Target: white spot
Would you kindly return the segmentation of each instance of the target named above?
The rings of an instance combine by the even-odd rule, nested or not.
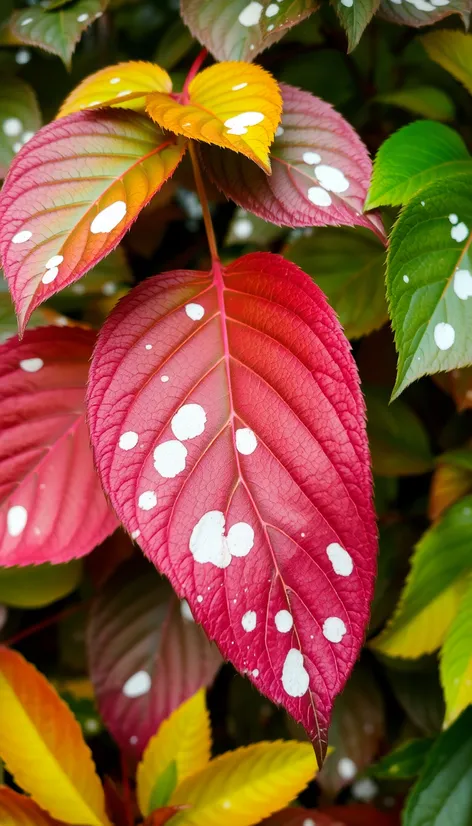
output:
[[[335,573],[342,576],[349,576],[353,570],[353,562],[349,553],[338,543],[332,543],[328,545],[326,550],[328,557],[332,564]]]
[[[249,111],[237,115],[226,120],[224,124],[228,129],[228,134],[237,135],[242,135],[246,134],[248,130],[247,127],[253,126],[258,124],[265,119],[262,113],[254,111]]]
[[[142,670],[137,672],[127,680],[123,687],[123,694],[129,698],[137,698],[149,692],[152,683],[150,675],[145,671]]]
[[[18,153],[21,149],[23,145],[21,142],[15,142],[13,145],[13,151],[16,153]]]
[[[152,348],[152,344],[146,344],[145,347],[146,350],[151,350]]]
[[[85,720],[84,724],[84,728],[86,732],[91,734],[96,733],[99,729],[99,725],[97,720],[92,718],[90,718]]]
[[[321,156],[317,153],[308,151],[303,154],[303,160],[305,164],[310,165],[314,165],[319,164],[321,160]]]
[[[55,280],[57,276],[59,271],[58,267],[54,267],[47,269],[42,278],[42,283],[47,284],[51,283]]]
[[[256,611],[249,610],[242,616],[241,624],[245,632],[251,632],[255,629],[257,621]]]
[[[347,757],[344,757],[339,760],[338,765],[338,773],[342,779],[348,781],[353,779],[357,773],[357,767],[353,760]]]
[[[85,292],[85,287],[83,284],[79,283],[80,284],[74,284],[71,288],[71,289],[75,294],[79,295],[83,295]]]
[[[241,240],[245,240],[250,237],[253,232],[253,225],[250,219],[244,218],[239,218],[235,223],[233,229],[234,234],[237,238]]]
[[[449,216],[449,220],[451,224],[457,224],[459,219],[458,220],[458,216],[455,214],[450,214]]]
[[[110,84],[113,85],[114,85],[120,82],[121,80],[122,79],[118,77],[114,77],[110,79]]]
[[[81,13],[77,18],[77,22],[81,23],[86,22],[89,18],[89,14],[87,13]]]
[[[46,269],[54,268],[58,266],[62,263],[64,259],[62,255],[54,255],[47,261],[46,265]]]
[[[316,826],[315,821],[314,821],[310,818],[304,819],[302,826]]]
[[[24,359],[20,361],[20,368],[26,372],[33,373],[39,371],[44,365],[43,359],[39,358],[34,358]]]
[[[459,243],[463,241],[468,237],[469,233],[469,229],[464,222],[460,222],[455,226],[451,228],[451,237]]]
[[[174,440],[169,440],[157,446],[154,450],[154,466],[157,472],[164,478],[174,478],[185,469],[188,450],[180,441]]]
[[[341,0],[341,4],[349,8],[353,6],[353,0]]]
[[[176,438],[182,441],[192,439],[200,435],[204,432],[205,426],[207,419],[205,411],[201,405],[192,403],[182,406],[173,417],[171,421],[171,429]]]
[[[106,282],[102,285],[101,290],[101,291],[104,295],[109,296],[111,296],[115,294],[118,288],[117,287],[116,283],[112,282]]]
[[[161,377],[161,382],[166,383],[169,381],[169,376],[165,375],[164,375],[162,376]]]
[[[134,530],[131,534],[131,538],[134,540],[138,538],[141,534],[141,532],[138,528],[137,530]]]
[[[243,82],[232,87],[232,91],[238,91],[248,86],[247,82]]]
[[[307,194],[308,198],[311,202],[317,206],[324,207],[330,206],[332,202],[331,198],[329,194],[326,190],[321,187],[315,186],[309,188]]]
[[[227,537],[227,543],[229,551],[232,556],[241,557],[245,557],[253,547],[254,543],[254,531],[250,525],[244,522],[238,522],[229,529]]]
[[[22,26],[24,26],[30,24],[33,20],[33,18],[31,17],[27,17],[19,24]]]
[[[267,26],[267,31],[269,32],[273,30],[275,26],[273,25],[275,24],[271,24]]]
[[[284,128],[280,125],[279,125],[276,130],[275,135],[277,137],[279,137],[283,135],[284,133]]]
[[[436,344],[440,350],[448,350],[454,344],[455,338],[455,330],[449,323],[441,322],[434,327],[434,339]]]
[[[328,617],[323,624],[323,634],[328,641],[335,643],[340,643],[347,630],[343,621],[337,617]]]
[[[378,792],[378,785],[369,777],[364,777],[355,782],[352,787],[352,794],[355,799],[367,802],[371,802]]]
[[[123,219],[126,215],[127,209],[126,203],[122,200],[118,200],[99,212],[93,220],[89,230],[94,234],[107,233],[112,231]]]
[[[31,52],[26,49],[19,49],[15,57],[16,62],[20,65],[24,65],[28,63],[31,59]]]
[[[148,511],[155,507],[157,504],[157,497],[155,492],[149,490],[140,494],[138,501],[138,506],[141,510]]]
[[[403,280],[405,283],[409,283],[409,276],[405,274],[404,276],[403,274]]]
[[[292,648],[287,655],[283,666],[282,677],[282,682],[285,692],[292,697],[302,697],[308,689],[309,685],[309,676],[304,666],[303,654],[298,649]]]
[[[337,193],[345,192],[349,187],[349,182],[346,178],[341,170],[331,166],[322,164],[315,168],[315,174],[323,187],[329,191]]]
[[[19,135],[23,130],[23,125],[20,119],[16,117],[9,117],[3,122],[2,126],[4,134],[9,137],[14,137]]]
[[[133,431],[128,431],[121,434],[119,440],[119,447],[123,450],[127,451],[133,449],[138,443],[139,437],[137,433]]]
[[[289,611],[284,609],[277,612],[275,616],[275,623],[277,630],[281,633],[288,633],[292,629],[293,625],[293,618]]]
[[[32,236],[32,232],[27,230],[25,230],[18,232],[12,239],[12,243],[16,244],[20,244],[25,242],[29,240]]]
[[[130,744],[133,745],[137,744],[138,740],[138,738],[136,735],[132,735],[129,740]]]
[[[198,603],[202,603],[203,601],[203,597],[202,595],[198,595],[197,597],[197,601]]]
[[[195,303],[190,303],[185,306],[185,311],[188,317],[192,320],[196,321],[200,320],[204,315],[205,311],[202,305]]]
[[[117,97],[123,97],[129,95],[134,93],[130,90],[121,90],[117,95]]]
[[[425,206],[425,202],[423,199],[421,202],[421,206],[425,207],[423,206]]]
[[[256,679],[259,675],[259,668],[258,670],[257,668],[252,671],[252,676],[256,677]]]
[[[472,296],[472,273],[468,270],[464,269],[462,270],[457,270],[454,276],[454,280],[453,284],[455,293],[462,301]]]
[[[249,428],[240,428],[236,430],[236,445],[238,452],[244,455],[251,455],[255,450],[257,446],[257,439],[253,431]]]
[[[220,511],[209,511],[203,515],[193,529],[190,539],[189,548],[196,562],[203,563],[209,562],[220,568],[225,568],[231,563],[231,554],[229,550],[227,542],[224,536],[225,520],[224,514]]]
[[[258,2],[250,2],[241,12],[238,17],[238,20],[240,24],[246,27],[250,27],[259,23],[262,14],[263,8],[262,4]]]
[[[185,620],[190,621],[194,621],[194,618],[187,600],[186,601],[185,599],[181,601],[180,607],[181,615]]]
[[[15,505],[8,510],[7,517],[7,529],[10,536],[15,537],[19,536],[23,531],[27,523],[28,515],[26,508],[21,505]]]
[[[272,17],[276,15],[279,11],[279,7],[276,3],[271,3],[267,8],[265,13],[268,18]]]

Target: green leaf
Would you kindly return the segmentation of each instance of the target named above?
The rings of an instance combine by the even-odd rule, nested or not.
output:
[[[374,386],[364,387],[367,409],[367,429],[374,473],[380,476],[404,476],[424,473],[431,469],[432,457],[426,432],[421,422],[410,408],[400,400],[389,405],[389,393],[385,388]]]
[[[170,799],[177,785],[177,764],[174,759],[168,765],[161,775],[157,778],[154,786],[152,790],[149,802],[149,812],[166,805]]]
[[[38,608],[49,604],[68,595],[75,590],[81,581],[82,573],[82,567],[81,560],[74,560],[66,564],[52,565],[48,563],[36,566],[4,568],[0,567],[0,602],[12,607],[21,608]]]
[[[157,47],[154,58],[155,62],[164,69],[170,71],[184,58],[194,45],[194,41],[189,30],[179,17],[165,31]]]
[[[391,657],[413,658],[435,651],[442,643],[451,624],[457,613],[466,585],[465,578],[472,569],[471,540],[472,522],[472,496],[468,496],[448,509],[441,520],[427,531],[416,546],[411,562],[411,567],[402,596],[392,619],[385,629],[371,644],[372,648]]]
[[[381,146],[375,158],[373,174],[370,190],[367,197],[365,208],[370,209],[384,205],[396,206],[405,203],[423,187],[441,178],[449,176],[457,172],[472,170],[472,159],[461,137],[448,126],[430,121],[417,121],[402,128],[389,137]]]
[[[387,293],[396,346],[399,355],[396,383],[392,397],[396,398],[414,380],[424,375],[472,364],[472,283],[472,260],[470,252],[472,220],[472,174],[455,175],[446,181],[433,183],[421,190],[405,207],[393,230],[387,264]]]
[[[454,120],[455,114],[455,107],[451,97],[442,90],[431,86],[416,86],[414,87],[408,87],[380,95],[375,98],[376,102],[397,106],[407,111],[433,120],[444,121]]]
[[[418,660],[389,660],[390,667],[387,668],[387,676],[389,684],[395,696],[408,718],[421,733],[428,737],[435,737],[441,731],[444,717],[444,704],[443,695],[440,684],[436,657],[429,657]]]
[[[388,319],[384,288],[385,249],[378,239],[370,232],[362,229],[340,228],[315,229],[311,235],[302,237],[286,246],[284,253],[289,259],[300,266],[318,285],[324,292],[338,315],[348,338],[353,339],[366,335],[384,324]]]
[[[378,778],[382,778],[394,780],[399,779],[408,779],[416,777],[422,769],[433,742],[431,738],[418,738],[407,742],[397,747],[370,768],[368,773]]]
[[[41,48],[60,57],[69,69],[73,52],[84,31],[103,13],[108,0],[77,0],[68,4],[64,7],[48,10],[38,6],[32,6],[27,9],[14,13],[10,23],[11,32],[23,43]]]
[[[470,826],[472,815],[472,709],[467,709],[451,728],[442,734],[432,748],[427,758],[424,770],[409,796],[403,818],[403,826]]]
[[[333,0],[333,4],[339,19],[346,32],[348,40],[348,52],[352,51],[357,45],[366,27],[377,10],[379,5],[380,0]]]
[[[4,177],[12,160],[23,145],[40,128],[42,120],[35,94],[33,90],[28,84],[17,78],[10,77],[0,79],[0,178]]]
[[[472,95],[472,35],[458,30],[438,30],[427,34],[419,39],[431,59],[440,65],[464,85]]]
[[[441,654],[441,661],[440,674],[446,702],[446,711],[445,724],[448,725],[453,722],[468,705],[472,704],[472,586],[470,586],[464,595],[460,605],[458,613],[450,628],[445,640]]]

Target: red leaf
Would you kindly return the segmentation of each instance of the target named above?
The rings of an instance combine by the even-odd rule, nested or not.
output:
[[[373,586],[376,544],[364,410],[355,364],[336,318],[318,287],[296,266],[275,255],[261,253],[244,256],[224,271],[215,263],[214,278],[203,272],[179,271],[152,278],[128,294],[113,311],[100,334],[92,364],[88,403],[92,442],[103,483],[128,530],[141,532],[140,546],[191,605],[192,612],[227,657],[275,702],[282,704],[314,737],[319,757],[324,753],[332,702],[347,678],[362,643]]]
[[[117,521],[106,501],[93,465],[85,416],[85,386],[95,333],[77,328],[46,327],[28,331],[21,343],[15,336],[0,347],[0,565],[5,566],[38,564],[47,561],[58,563],[84,556],[116,528]]]
[[[279,812],[261,823],[260,826],[399,826],[400,822],[397,814],[382,812],[369,805],[353,804],[354,805],[332,807],[322,811],[317,809],[309,810],[298,808],[290,808]]]
[[[319,810],[309,810],[301,808],[288,808],[278,812],[267,819],[261,822],[260,826],[345,826],[340,821],[336,821],[326,815],[319,812]]]
[[[44,127],[23,147],[12,164],[0,197],[0,254],[19,318],[20,331],[24,328],[32,311],[47,298],[76,281],[116,246],[141,210],[173,172],[185,150],[184,144],[176,144],[174,136],[166,136],[146,117],[130,111],[105,109],[98,112],[84,112],[70,115]]]
[[[366,148],[353,128],[327,103],[306,92],[285,84],[280,84],[284,104],[282,120],[271,149],[272,176],[267,176],[244,157],[212,147],[201,147],[203,162],[212,181],[230,198],[245,209],[270,222],[288,227],[300,227],[334,225],[363,226],[372,230],[384,241],[386,236],[378,213],[363,214],[363,208],[371,178],[372,164]]]
[[[133,562],[124,564],[107,583],[93,604],[88,627],[88,647],[91,675],[101,714],[107,726],[119,745],[133,757],[138,758],[163,721],[182,703],[203,686],[210,686],[222,662],[216,648],[209,643],[201,628],[182,616],[180,604],[169,586],[143,558],[138,566]]]

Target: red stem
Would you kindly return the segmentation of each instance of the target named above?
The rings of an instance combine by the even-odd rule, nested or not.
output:
[[[181,95],[181,101],[184,105],[189,102],[188,89],[190,83],[199,71],[208,54],[208,50],[205,48],[203,48],[191,66],[186,78],[184,84]]]
[[[85,609],[92,600],[87,600],[86,602],[75,604],[52,616],[47,618],[20,632],[9,639],[1,643],[2,645],[11,647],[26,638],[46,628],[51,625],[53,625],[65,618],[78,612]]]

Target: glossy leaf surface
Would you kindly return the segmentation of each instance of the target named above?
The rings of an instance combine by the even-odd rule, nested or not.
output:
[[[0,821],[3,826],[61,826],[57,820],[54,820],[35,803],[32,799],[24,795],[21,795],[12,789],[5,786],[0,786]]]
[[[84,826],[110,826],[105,811],[103,790],[93,764],[90,752],[82,737],[80,727],[67,706],[59,697],[45,677],[41,674],[18,653],[4,648],[0,648],[0,700],[2,711],[2,724],[0,734],[0,754],[16,783],[28,793],[53,816],[69,823]]]
[[[0,562],[2,566],[35,565],[44,562],[65,562],[88,553],[116,528],[117,521],[104,496],[92,460],[84,408],[85,386],[95,333],[77,328],[48,327],[28,331],[20,343],[16,337],[0,346]]]
[[[153,93],[147,97],[146,111],[159,126],[176,134],[215,145],[241,153],[269,173],[270,165],[268,152],[280,120],[282,103],[278,85],[274,78],[261,67],[237,62],[228,62],[214,65],[197,74],[189,84],[186,103],[182,103],[162,93]]]
[[[453,31],[447,30],[442,30],[429,33],[421,38],[421,42],[430,57],[463,84],[472,95],[472,35],[458,30]]]
[[[457,614],[447,634],[441,653],[441,681],[445,695],[446,707],[445,726],[450,725],[462,712],[466,707],[472,704],[472,650],[471,646],[472,632],[472,590],[469,579],[469,586],[465,592]]]
[[[104,485],[129,532],[140,531],[140,547],[169,578],[178,594],[187,598],[193,614],[228,659],[251,678],[258,689],[283,706],[308,730],[321,757],[325,749],[328,720],[334,696],[342,687],[362,642],[372,590],[376,541],[370,497],[370,474],[362,403],[356,369],[339,324],[318,287],[294,265],[277,256],[262,253],[245,256],[223,270],[216,264],[212,273],[180,271],[158,276],[135,289],[118,305],[103,328],[92,365],[88,407],[94,451]]]
[[[272,223],[292,227],[316,226],[344,224],[366,226],[383,237],[383,229],[378,216],[363,215],[362,210],[371,175],[371,162],[365,147],[353,129],[330,105],[308,93],[282,83],[283,109],[282,121],[271,149],[272,176],[268,176],[256,169],[244,158],[214,149],[203,148],[202,153],[205,166],[212,180],[224,194],[249,211]]]
[[[165,136],[147,118],[131,111],[108,111],[104,113],[77,113],[54,122],[40,130],[20,153],[11,168],[0,197],[0,251],[4,269],[15,303],[22,330],[33,309],[59,290],[77,280],[116,246],[141,210],[173,172],[185,150],[184,146],[175,144],[172,136]]]
[[[21,80],[9,77],[8,82],[0,83],[0,178],[4,177],[12,160],[23,145],[41,127],[41,116],[35,94],[32,88]]]

